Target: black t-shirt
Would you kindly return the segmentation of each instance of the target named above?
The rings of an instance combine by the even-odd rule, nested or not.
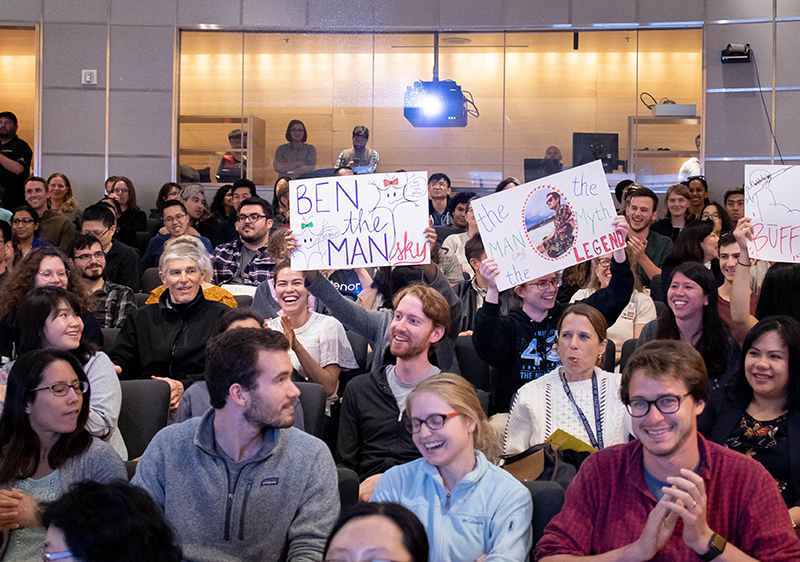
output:
[[[24,194],[24,182],[30,173],[30,167],[32,159],[32,150],[26,142],[16,136],[5,144],[0,144],[0,154],[23,165],[24,168],[22,174],[14,174],[0,165],[0,187],[4,188],[5,192],[3,198],[4,207],[12,211],[18,206],[25,203]]]
[[[337,270],[330,274],[328,279],[341,294],[355,301],[363,289],[358,277],[354,270]]]

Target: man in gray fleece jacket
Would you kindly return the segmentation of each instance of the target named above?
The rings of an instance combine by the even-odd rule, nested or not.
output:
[[[325,541],[339,513],[338,478],[331,454],[321,440],[292,427],[293,405],[300,392],[291,380],[292,365],[288,355],[289,343],[280,332],[250,328],[230,330],[209,343],[206,353],[205,376],[213,409],[202,417],[169,426],[155,436],[139,462],[133,483],[144,488],[163,509],[167,520],[181,536],[185,560],[200,562],[267,561],[317,561],[321,559]]]

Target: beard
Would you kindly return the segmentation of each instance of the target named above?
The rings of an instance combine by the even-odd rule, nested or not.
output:
[[[427,338],[414,342],[409,339],[409,342],[405,345],[400,345],[391,338],[389,349],[393,356],[399,359],[412,359],[428,352],[430,345]]]
[[[82,273],[82,277],[90,281],[96,281],[102,278],[103,270],[101,269],[93,269],[91,270],[86,270]]]
[[[278,429],[291,427],[295,421],[292,415],[287,418],[282,417],[285,410],[282,406],[277,412],[276,410],[263,402],[263,401],[257,394],[253,393],[252,399],[245,409],[244,416],[245,420],[252,426],[260,430],[268,426]]]

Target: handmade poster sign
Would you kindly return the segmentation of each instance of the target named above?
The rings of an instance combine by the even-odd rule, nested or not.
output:
[[[613,228],[611,223],[616,214],[601,162],[597,161],[472,201],[472,207],[488,257],[496,260],[501,272],[497,280],[498,290],[503,290],[525,282],[616,250],[626,245],[624,237]]]
[[[430,262],[430,254],[424,235],[428,222],[427,172],[406,172],[402,173],[347,176],[294,180],[290,182],[290,222],[292,230],[301,246],[292,253],[292,270],[343,269],[371,266],[426,264]]]
[[[747,246],[750,257],[765,260],[783,262],[800,262],[800,199],[798,189],[800,185],[800,167],[780,165],[745,165],[745,216],[750,217],[753,230],[753,240]]]

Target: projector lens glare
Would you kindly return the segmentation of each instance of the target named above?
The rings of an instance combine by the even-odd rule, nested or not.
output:
[[[431,117],[439,115],[442,111],[442,105],[441,100],[434,96],[426,96],[422,101],[421,106],[424,112],[427,116]]]

